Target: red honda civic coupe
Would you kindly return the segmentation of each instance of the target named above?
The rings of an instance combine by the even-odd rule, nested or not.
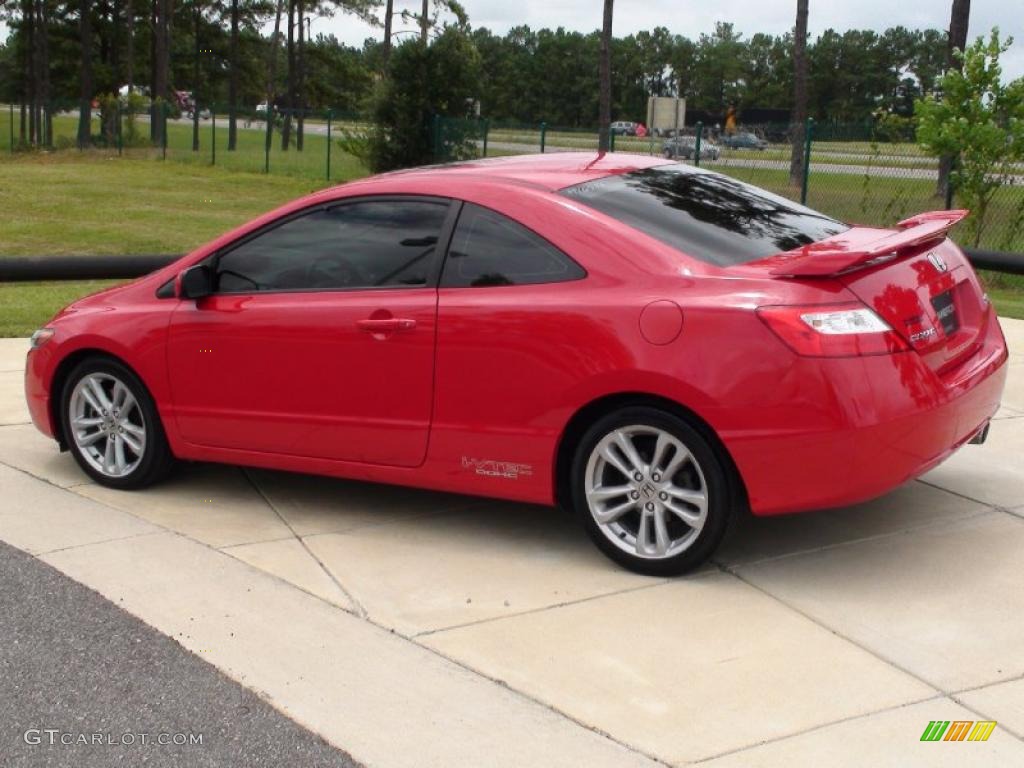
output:
[[[966,258],[945,235],[965,211],[924,212],[889,229],[854,227],[732,178],[656,157],[565,153],[476,161],[381,175],[316,193],[278,209],[209,243],[155,274],[75,302],[34,335],[25,375],[32,420],[99,483],[122,490],[145,486],[163,477],[175,459],[221,462],[392,483],[573,508],[598,547],[634,571],[679,574],[711,555],[735,514],[770,515],[851,504],[878,496],[927,471],[967,442],[982,442],[1005,383],[1007,350],[996,315]]]

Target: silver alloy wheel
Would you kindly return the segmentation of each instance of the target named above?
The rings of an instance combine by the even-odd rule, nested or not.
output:
[[[147,445],[147,435],[141,407],[125,383],[111,374],[97,372],[84,375],[73,388],[69,403],[69,422],[74,443],[90,466],[104,476],[115,478],[125,477],[136,469],[144,456]]]
[[[584,487],[589,510],[599,529],[616,546],[629,554],[646,559],[666,559],[680,554],[692,545],[705,525],[708,508],[707,484],[698,461],[680,440],[668,431],[648,425],[634,425],[615,429],[601,439],[591,453],[586,468]]]

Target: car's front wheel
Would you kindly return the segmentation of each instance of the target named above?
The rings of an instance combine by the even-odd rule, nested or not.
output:
[[[581,439],[572,466],[572,502],[590,537],[607,556],[633,571],[655,575],[676,575],[696,567],[716,549],[728,526],[731,507],[726,471],[712,448],[701,434],[680,417],[651,407],[639,406],[622,409],[597,421]]]
[[[86,473],[100,484],[119,489],[132,489],[147,486],[161,479],[171,468],[173,459],[153,401],[146,387],[130,369],[115,360],[97,357],[88,359],[78,364],[66,379],[62,392],[61,413],[63,432],[69,448],[77,462]]]

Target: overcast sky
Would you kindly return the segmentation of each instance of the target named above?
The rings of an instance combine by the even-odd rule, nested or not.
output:
[[[689,3],[677,0],[617,0],[614,33],[624,35],[660,26],[692,38],[711,31],[717,21],[730,21],[746,36],[759,32],[781,34],[793,27],[796,3],[791,0],[717,0]],[[828,3],[815,0],[810,3],[809,25],[812,39],[829,27],[842,31],[853,28],[883,29],[901,24],[911,29],[931,27],[944,30],[948,28],[951,2],[946,0],[832,0]],[[463,0],[472,25],[477,28],[486,27],[499,34],[518,24],[527,24],[536,29],[563,27],[588,32],[601,27],[602,0]],[[1004,58],[1004,73],[1009,79],[1024,75],[1024,2],[1020,0],[975,0],[971,4],[970,38],[986,33],[995,25],[1018,41]],[[347,44],[360,46],[367,37],[380,37],[382,31],[349,15],[312,20],[313,34],[333,34]],[[396,11],[420,9],[420,0],[395,0]],[[0,22],[0,37],[7,38],[7,28]],[[396,30],[404,27],[396,20]]]
[[[731,22],[746,36],[759,32],[780,34],[792,29],[796,3],[792,0],[719,0],[688,3],[677,0],[618,0],[615,4],[614,34],[624,35],[664,25],[672,32],[694,38],[713,29],[717,21]],[[898,25],[914,29],[930,27],[948,29],[951,2],[931,0],[811,0],[809,24],[812,39],[827,28],[843,31],[853,28],[868,28],[879,30]],[[587,32],[600,28],[603,5],[601,0],[463,0],[473,28],[486,27],[501,35],[517,24],[527,24],[535,29],[562,27]],[[995,25],[1018,41],[1004,59],[1004,73],[1011,78],[1024,75],[1024,2],[1020,0],[975,0],[971,4],[970,37],[985,34]],[[368,37],[380,37],[381,32],[350,15],[312,21],[313,34],[332,33],[345,43],[358,46]],[[419,0],[396,0],[396,12],[405,9],[419,11]]]

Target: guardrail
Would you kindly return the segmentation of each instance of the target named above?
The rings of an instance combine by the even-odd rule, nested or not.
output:
[[[128,279],[140,277],[163,267],[180,258],[182,254],[119,255],[92,256],[45,256],[0,258],[0,282],[53,281],[99,279]],[[1024,253],[1012,253],[973,249],[964,249],[974,268],[1019,275],[1024,275]]]

